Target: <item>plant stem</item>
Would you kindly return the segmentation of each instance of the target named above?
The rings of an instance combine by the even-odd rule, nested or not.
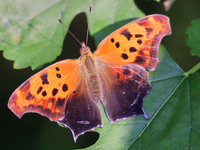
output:
[[[190,74],[194,73],[200,69],[200,62],[191,69],[187,72],[184,73],[184,75],[188,76]]]

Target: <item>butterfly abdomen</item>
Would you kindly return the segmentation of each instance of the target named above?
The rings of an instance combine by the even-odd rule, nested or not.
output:
[[[87,76],[89,77],[89,80],[88,84],[89,82],[89,87],[92,92],[92,94],[91,92],[92,96],[96,102],[100,102],[101,98],[101,86],[98,74],[95,74]]]

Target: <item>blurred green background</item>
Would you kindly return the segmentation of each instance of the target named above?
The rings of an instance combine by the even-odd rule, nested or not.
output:
[[[5,59],[3,56],[3,51],[0,51],[0,93],[1,97],[0,112],[0,118],[1,122],[0,127],[1,132],[0,141],[0,149],[27,149],[31,150],[38,149],[66,149],[83,148],[92,144],[98,139],[98,133],[89,132],[78,138],[77,144],[74,144],[72,136],[71,131],[68,129],[63,128],[57,125],[57,123],[49,121],[46,117],[41,116],[37,114],[32,114],[24,115],[22,120],[18,119],[7,107],[7,104],[9,97],[16,88],[27,79],[39,70],[33,71],[29,68],[20,70],[13,69],[13,62]],[[171,8],[168,12],[165,12],[161,1],[160,3],[152,1],[142,0],[135,0],[136,4],[146,15],[156,13],[164,14],[170,17],[172,29],[172,35],[168,36],[163,39],[162,43],[167,49],[170,55],[184,71],[188,71],[190,69],[196,64],[198,63],[200,59],[194,56],[191,56],[189,52],[190,48],[185,46],[185,40],[187,36],[185,33],[186,29],[189,27],[192,20],[200,18],[200,0],[179,0],[175,1]],[[62,60],[68,58],[77,58],[81,55],[79,53],[80,45],[73,38],[71,35],[67,34],[65,39],[62,54],[55,60],[57,61]],[[69,30],[81,41],[85,41],[86,31],[87,26],[86,17],[83,13],[76,16],[70,26]],[[90,36],[88,44],[92,50],[95,50],[94,39]],[[14,124],[15,128],[12,128]]]

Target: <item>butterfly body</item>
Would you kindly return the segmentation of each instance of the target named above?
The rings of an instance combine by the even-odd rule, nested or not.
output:
[[[79,135],[83,134],[89,130],[93,130],[97,127],[103,127],[103,121],[99,107],[100,101],[103,104],[107,117],[112,124],[121,119],[127,119],[128,117],[140,115],[147,119],[149,119],[143,107],[144,98],[148,93],[151,87],[146,69],[151,71],[155,69],[158,62],[159,62],[158,57],[159,45],[163,36],[171,34],[171,30],[168,17],[161,15],[151,15],[131,22],[110,34],[101,42],[94,53],[91,52],[89,47],[82,42],[80,51],[81,55],[79,59],[70,60],[70,59],[61,61],[54,64],[37,73],[26,81],[19,87],[14,92],[9,99],[8,106],[20,119],[26,112],[35,112],[45,116],[51,120],[63,125],[71,129],[75,142]]]
[[[101,98],[101,86],[99,77],[98,72],[97,63],[97,57],[94,56],[90,50],[90,49],[87,45],[86,47],[84,42],[82,42],[81,45],[80,54],[81,52],[80,63],[81,64],[80,68],[83,68],[83,71],[82,71],[85,77],[83,78],[86,80],[87,80],[88,85],[86,85],[89,90],[91,92],[92,100],[93,98],[96,102],[100,102]]]

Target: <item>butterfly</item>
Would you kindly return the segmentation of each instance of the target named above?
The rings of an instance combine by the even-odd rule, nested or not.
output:
[[[103,127],[102,116],[99,107],[100,101],[103,105],[107,116],[112,125],[113,124],[120,119],[126,119],[129,117],[140,115],[147,119],[149,119],[143,107],[144,98],[149,92],[151,85],[148,79],[148,74],[147,70],[153,71],[159,62],[158,57],[159,45],[163,37],[171,34],[171,29],[169,21],[169,18],[163,15],[155,14],[156,15],[151,15],[135,20],[118,29],[106,37],[98,46],[94,53],[91,52],[89,47],[82,41],[80,50],[81,56],[77,59],[69,59],[58,62],[46,68],[32,76],[16,89],[9,99],[8,106],[17,117],[21,118],[25,113],[32,112],[38,113],[49,118],[51,120],[68,127],[72,132],[75,143],[78,137],[78,136],[88,131],[93,130],[97,127]]]

